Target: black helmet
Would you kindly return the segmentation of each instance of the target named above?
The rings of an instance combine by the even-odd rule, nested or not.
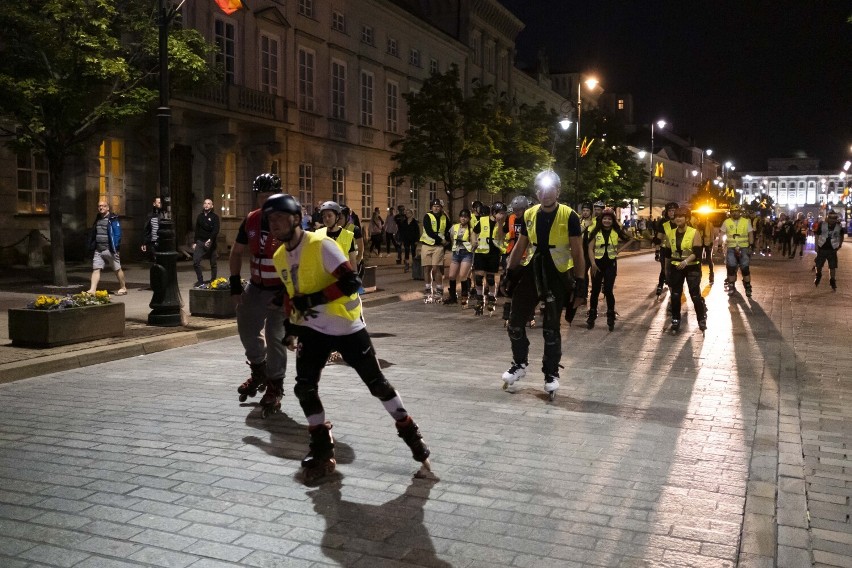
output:
[[[530,204],[529,200],[526,196],[521,195],[514,197],[510,203],[510,207],[509,207],[512,212],[517,212],[522,211],[529,208]]]
[[[351,210],[348,206],[344,205],[340,205],[341,209],[340,214],[347,218],[351,215]]]
[[[440,199],[432,199],[430,203],[430,207],[436,206],[443,206],[443,205]]]
[[[506,207],[504,203],[500,201],[498,201],[493,203],[491,208],[493,213],[495,214],[501,212],[505,212],[507,208]]]
[[[264,173],[257,176],[254,180],[252,186],[252,191],[260,193],[277,193],[281,191],[281,181],[278,175],[271,173]]]
[[[475,211],[479,211],[479,209],[483,206],[482,202],[478,200],[474,200],[471,204],[471,210]]]
[[[297,214],[301,216],[302,210],[300,203],[295,198],[288,194],[278,193],[267,198],[262,207],[264,215],[267,215],[273,212],[280,212],[293,214]]]
[[[341,206],[337,203],[333,201],[327,201],[321,204],[320,210],[319,208],[320,213],[327,210],[334,211],[338,216],[341,214],[342,210]]]
[[[459,213],[459,217],[465,217],[469,218],[471,217],[471,213],[469,209],[462,209]]]
[[[673,209],[678,209],[680,205],[676,202],[669,202],[665,204],[665,208],[666,210]]]
[[[583,202],[581,205],[581,210],[584,209],[586,209],[590,211],[592,210],[592,204],[589,202]]]
[[[479,209],[479,215],[482,216],[489,216],[491,211],[490,207],[488,205],[480,204]]]

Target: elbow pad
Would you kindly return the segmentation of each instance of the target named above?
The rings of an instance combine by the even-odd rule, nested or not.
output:
[[[347,296],[357,293],[361,286],[361,280],[355,272],[347,272],[338,280],[337,285],[342,295]]]

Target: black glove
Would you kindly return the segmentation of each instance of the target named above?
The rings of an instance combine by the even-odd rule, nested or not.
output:
[[[230,295],[238,295],[242,294],[243,288],[241,279],[239,275],[231,275],[229,279]]]
[[[659,250],[655,250],[654,260],[658,262],[660,259],[660,252]]]
[[[296,310],[303,313],[320,304],[325,303],[322,292],[317,292],[312,294],[296,296],[292,298],[293,305]]]
[[[519,282],[521,274],[519,269],[506,270],[505,276],[501,280],[500,287],[504,296],[511,298],[514,290]]]
[[[443,240],[440,236],[436,236],[435,239],[435,245],[437,246],[442,245],[443,241]]]

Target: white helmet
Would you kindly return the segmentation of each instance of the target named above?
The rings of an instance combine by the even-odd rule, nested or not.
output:
[[[561,182],[559,177],[553,170],[548,170],[542,172],[537,175],[534,182],[536,194],[540,202],[552,200],[554,201],[558,199],[561,186]]]

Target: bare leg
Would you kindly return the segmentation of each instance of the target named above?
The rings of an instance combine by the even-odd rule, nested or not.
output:
[[[100,279],[101,269],[93,269],[91,276],[91,283],[88,292],[93,294],[96,292],[98,283]]]
[[[123,271],[123,269],[118,269],[120,270],[116,271],[116,275],[118,279],[120,287],[120,291],[126,291],[126,282],[125,275]]]

